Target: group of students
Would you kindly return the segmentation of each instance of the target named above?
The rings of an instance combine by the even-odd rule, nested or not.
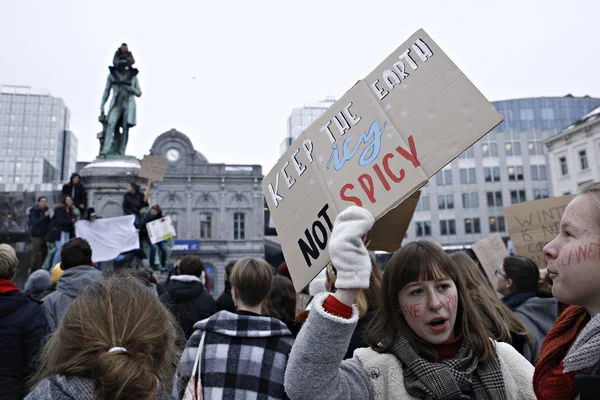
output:
[[[168,399],[222,399],[259,398],[270,399],[587,399],[598,398],[600,378],[600,182],[589,185],[564,210],[559,235],[543,249],[548,259],[547,276],[551,281],[553,298],[541,297],[536,284],[540,277],[528,259],[510,257],[498,269],[498,290],[505,295],[502,303],[474,262],[462,256],[449,256],[437,244],[421,241],[405,244],[391,257],[382,274],[374,266],[363,240],[375,221],[366,209],[353,206],[338,214],[328,246],[332,262],[327,271],[327,292],[314,297],[307,318],[295,335],[288,305],[289,279],[273,275],[273,268],[263,260],[248,258],[237,261],[227,273],[235,310],[216,311],[216,302],[206,296],[178,296],[202,285],[202,262],[194,257],[181,260],[179,275],[171,276],[165,292],[157,297],[156,283],[129,274],[87,279],[88,285],[72,299],[52,294],[54,307],[40,306],[9,282],[17,262],[4,256],[7,246],[0,248],[0,301],[20,302],[27,312],[1,314],[3,330],[10,318],[14,326],[42,335],[48,327],[39,316],[52,312],[55,324],[37,362],[17,361],[16,355],[27,342],[17,341],[16,330],[0,332],[0,358],[20,367],[9,369],[0,361],[0,385],[27,387],[19,378],[35,373],[26,399]],[[63,276],[58,280],[57,293],[72,266],[68,254],[85,246],[81,241],[63,246]],[[534,310],[556,310],[557,319],[542,340],[549,321],[540,324]],[[24,354],[35,354],[35,343]],[[9,375],[16,370],[23,371],[19,377]],[[558,316],[559,302],[564,306]]]

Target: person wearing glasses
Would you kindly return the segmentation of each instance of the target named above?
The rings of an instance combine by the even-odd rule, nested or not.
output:
[[[558,317],[558,301],[553,298],[542,298],[537,296],[537,291],[539,287],[540,275],[537,265],[529,258],[518,256],[510,256],[505,258],[502,265],[495,273],[498,279],[496,289],[503,296],[502,300],[514,313],[518,320],[526,326],[532,337],[531,342],[525,345],[523,354],[525,358],[535,365],[543,341]]]

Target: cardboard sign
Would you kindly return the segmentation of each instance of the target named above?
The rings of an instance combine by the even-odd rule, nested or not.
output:
[[[496,233],[472,245],[472,249],[479,260],[494,288],[496,288],[497,281],[497,277],[494,272],[501,267],[504,259],[509,256],[509,253],[500,234]]]
[[[177,235],[170,216],[166,216],[166,217],[147,223],[146,226],[151,243],[154,244],[168,239]]]
[[[163,181],[167,165],[167,160],[165,157],[153,155],[145,155],[143,159],[141,164],[141,168],[138,174],[139,177],[150,179],[154,181]]]
[[[558,197],[531,201],[513,205],[505,208],[505,215],[507,222],[509,233],[515,250],[515,254],[530,258],[538,265],[538,268],[546,268],[547,264],[547,260],[542,251],[544,246],[555,238],[560,233],[560,222],[564,211],[569,202],[575,197],[572,195]]]
[[[262,182],[262,186],[295,287],[299,291],[315,277],[329,261],[327,245],[336,215],[352,204],[368,208],[377,220],[395,208],[427,182],[429,178],[502,121],[502,117],[424,31],[419,30],[395,51],[368,76],[353,87],[300,135]],[[372,249],[377,250],[372,241]]]
[[[376,221],[368,236],[370,244],[369,248],[373,250],[380,250],[390,252],[394,252],[399,249],[401,245],[419,200],[421,192],[417,191],[395,208]]]

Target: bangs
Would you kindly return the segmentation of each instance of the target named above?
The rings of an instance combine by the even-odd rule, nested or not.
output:
[[[430,281],[444,279],[450,279],[456,282],[457,278],[457,274],[454,266],[448,255],[440,248],[436,244],[428,242],[414,242],[408,244],[397,252],[398,261],[405,265],[400,270],[395,283],[400,289],[412,282],[423,281]]]

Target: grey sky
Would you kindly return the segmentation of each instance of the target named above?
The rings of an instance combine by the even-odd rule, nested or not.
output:
[[[600,96],[598,37],[597,27],[600,4],[597,0],[561,1],[506,0],[500,1],[324,1],[148,1],[15,0],[3,2],[0,29],[0,83],[48,88],[54,96],[62,96],[71,111],[71,128],[79,139],[79,160],[91,160],[98,154],[99,105],[113,53],[122,42],[127,42],[136,59],[142,96],[138,101],[138,126],[131,131],[128,153],[139,157],[148,152],[155,137],[173,127],[188,135],[196,148],[212,162],[262,164],[265,175],[278,158],[279,146],[286,132],[286,120],[292,109],[334,95],[338,98],[419,28],[423,27],[490,100],[539,96],[585,95]]]

